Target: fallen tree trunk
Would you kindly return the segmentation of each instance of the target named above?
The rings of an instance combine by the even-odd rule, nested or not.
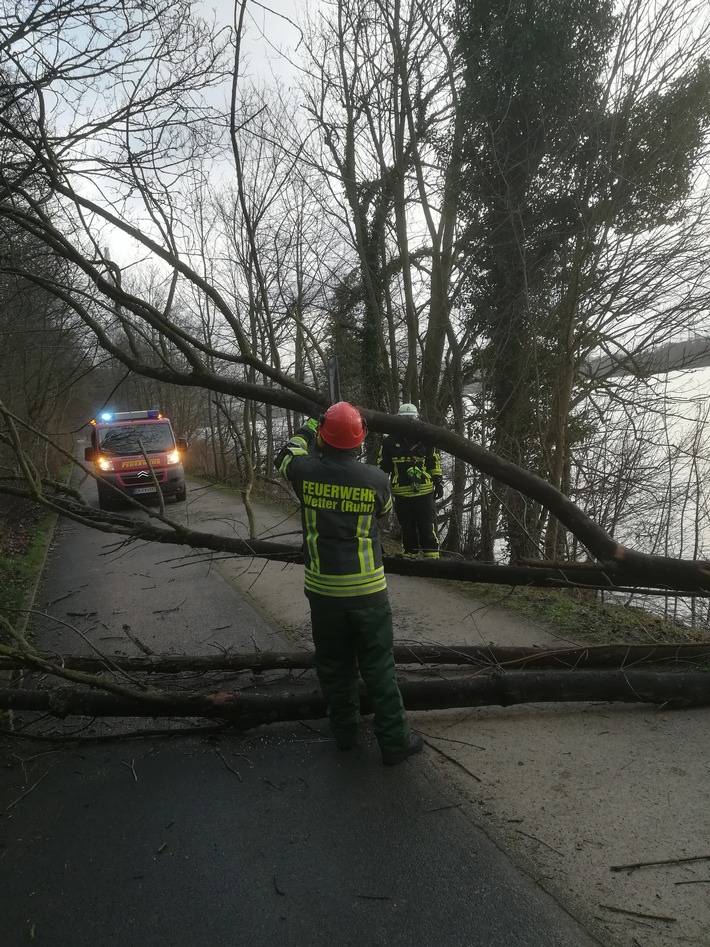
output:
[[[672,664],[706,662],[710,660],[710,643],[689,645],[662,644],[656,645],[631,645],[621,644],[555,649],[543,649],[534,647],[399,645],[393,648],[397,665],[472,665],[485,668],[497,667],[514,668],[627,668],[641,664]],[[306,669],[314,666],[313,653],[309,651],[292,652],[262,652],[247,654],[202,655],[170,654],[131,657],[63,656],[59,659],[54,654],[39,654],[43,660],[67,669],[96,673],[114,669],[131,673],[173,674],[187,672],[261,671]],[[0,671],[36,667],[28,659],[0,657]]]
[[[545,504],[587,547],[599,561],[586,563],[525,564],[508,566],[461,559],[412,561],[392,556],[384,556],[385,573],[509,586],[531,586],[552,589],[568,588],[599,589],[623,592],[628,594],[697,596],[710,597],[710,562],[680,560],[636,552],[617,543],[558,491],[541,479],[516,468],[511,468],[548,496],[551,502]],[[303,562],[303,548],[266,540],[246,539],[194,530],[183,524],[164,519],[162,523],[130,519],[121,514],[102,511],[91,507],[79,496],[65,496],[59,493],[37,497],[25,488],[0,485],[0,492],[41,502],[45,507],[74,521],[106,532],[144,541],[206,550],[226,556],[255,557],[278,562],[298,564]],[[86,474],[92,473],[83,465],[77,464]],[[538,496],[534,490],[526,495]]]
[[[710,706],[710,674],[701,672],[679,673],[644,671],[567,670],[563,671],[500,671],[455,679],[415,682],[403,681],[400,686],[407,711],[413,711],[550,702],[614,702],[662,704],[672,709]],[[311,690],[298,693],[291,685],[288,691],[264,688],[260,691],[221,692],[198,695],[182,692],[152,692],[144,697],[130,698],[77,687],[57,687],[45,690],[3,689],[0,693],[0,709],[44,712],[59,717],[74,715],[89,716],[205,717],[231,721],[239,730],[276,722],[321,718],[326,712],[325,702],[320,692]],[[371,713],[369,701],[363,693],[361,704],[363,713]]]
[[[681,595],[707,597],[710,592],[708,574],[704,564],[677,562],[662,557],[633,555],[628,551],[623,562],[602,564],[596,563],[574,563],[547,565],[544,560],[536,564],[504,565],[460,559],[414,560],[388,556],[384,556],[384,567],[387,574],[443,579],[473,583],[536,587],[551,590],[578,588],[590,590],[604,590],[647,595]]]

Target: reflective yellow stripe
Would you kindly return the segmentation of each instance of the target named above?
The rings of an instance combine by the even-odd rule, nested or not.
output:
[[[442,477],[442,472],[439,453],[435,451],[425,457],[418,455],[412,455],[392,456],[391,461],[392,467],[391,480],[395,495],[412,495],[412,488],[409,484],[409,476],[406,470],[411,466],[418,467],[422,475],[419,481],[420,490],[414,492],[423,493],[430,492],[426,488],[432,485],[432,477]],[[400,487],[400,474],[404,482]]]
[[[306,567],[305,572],[313,581],[333,587],[338,587],[354,589],[380,579],[384,577],[384,568],[382,565],[371,573],[364,575],[359,573],[343,574],[321,573]]]
[[[317,527],[317,514],[315,509],[304,508],[304,517],[306,529],[306,542],[312,568],[314,572],[320,572],[320,565],[317,542],[319,534]]]
[[[328,575],[317,573],[310,569],[305,568],[305,589],[311,591],[334,598],[345,598],[374,593],[386,590],[386,581],[383,567],[380,568],[367,575],[352,574],[348,575]]]
[[[372,547],[372,542],[369,536],[372,523],[372,515],[363,515],[358,517],[358,521],[356,531],[356,536],[358,543],[358,556],[362,574],[371,574],[374,570],[374,563]]]
[[[305,445],[305,441],[301,438],[295,438],[289,443],[288,450],[279,468],[279,473],[286,478],[286,471],[294,456],[299,456],[308,455],[308,451],[305,447],[301,448],[301,447],[292,446],[294,441],[296,440]]]
[[[432,483],[430,482],[417,489],[411,486],[402,486],[393,484],[392,492],[396,496],[423,496],[431,494],[434,488]]]

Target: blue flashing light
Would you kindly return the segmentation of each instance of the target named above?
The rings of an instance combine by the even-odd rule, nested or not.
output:
[[[160,409],[147,409],[145,410],[118,412],[108,411],[100,413],[97,418],[92,420],[91,424],[102,423],[127,422],[146,420],[156,420],[165,418]]]

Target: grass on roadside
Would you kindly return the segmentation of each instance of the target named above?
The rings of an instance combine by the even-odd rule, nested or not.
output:
[[[509,588],[502,586],[479,584],[464,585],[457,583],[458,587],[466,588],[471,596],[481,601],[513,611],[521,617],[548,626],[571,640],[589,644],[624,643],[634,644],[673,643],[701,643],[710,639],[708,628],[702,626],[694,628],[679,622],[662,618],[639,607],[618,602],[601,599],[601,594],[577,589],[560,591],[526,587]]]
[[[695,627],[676,621],[663,618],[640,607],[611,600],[608,592],[604,601],[603,593],[577,589],[551,590],[525,586],[512,587],[500,585],[442,580],[442,584],[481,603],[511,611],[521,618],[549,628],[556,633],[581,644],[627,643],[632,644],[675,643],[679,644],[702,643],[710,640],[710,628],[705,624]],[[383,534],[383,547],[386,554],[393,555],[402,550],[397,541]]]
[[[18,551],[0,557],[0,614],[15,626],[19,624],[22,608],[26,606],[27,597],[39,577],[44,561],[47,547],[52,535],[54,522],[54,514],[46,514],[26,528],[26,541],[18,545]]]

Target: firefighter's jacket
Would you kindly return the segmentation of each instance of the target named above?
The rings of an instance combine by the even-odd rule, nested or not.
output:
[[[327,445],[322,449],[317,446],[317,422],[311,418],[282,448],[275,461],[276,468],[293,486],[300,501],[304,542],[305,594],[313,604],[346,609],[383,604],[388,600],[377,519],[391,512],[392,504],[391,488],[387,476],[375,467],[358,461],[353,451],[333,449]]]
[[[383,441],[376,464],[391,478],[392,491],[395,496],[410,497],[432,494],[436,485],[441,481],[442,473],[439,454],[435,448],[428,446],[416,439],[408,439],[398,435],[388,435]]]

